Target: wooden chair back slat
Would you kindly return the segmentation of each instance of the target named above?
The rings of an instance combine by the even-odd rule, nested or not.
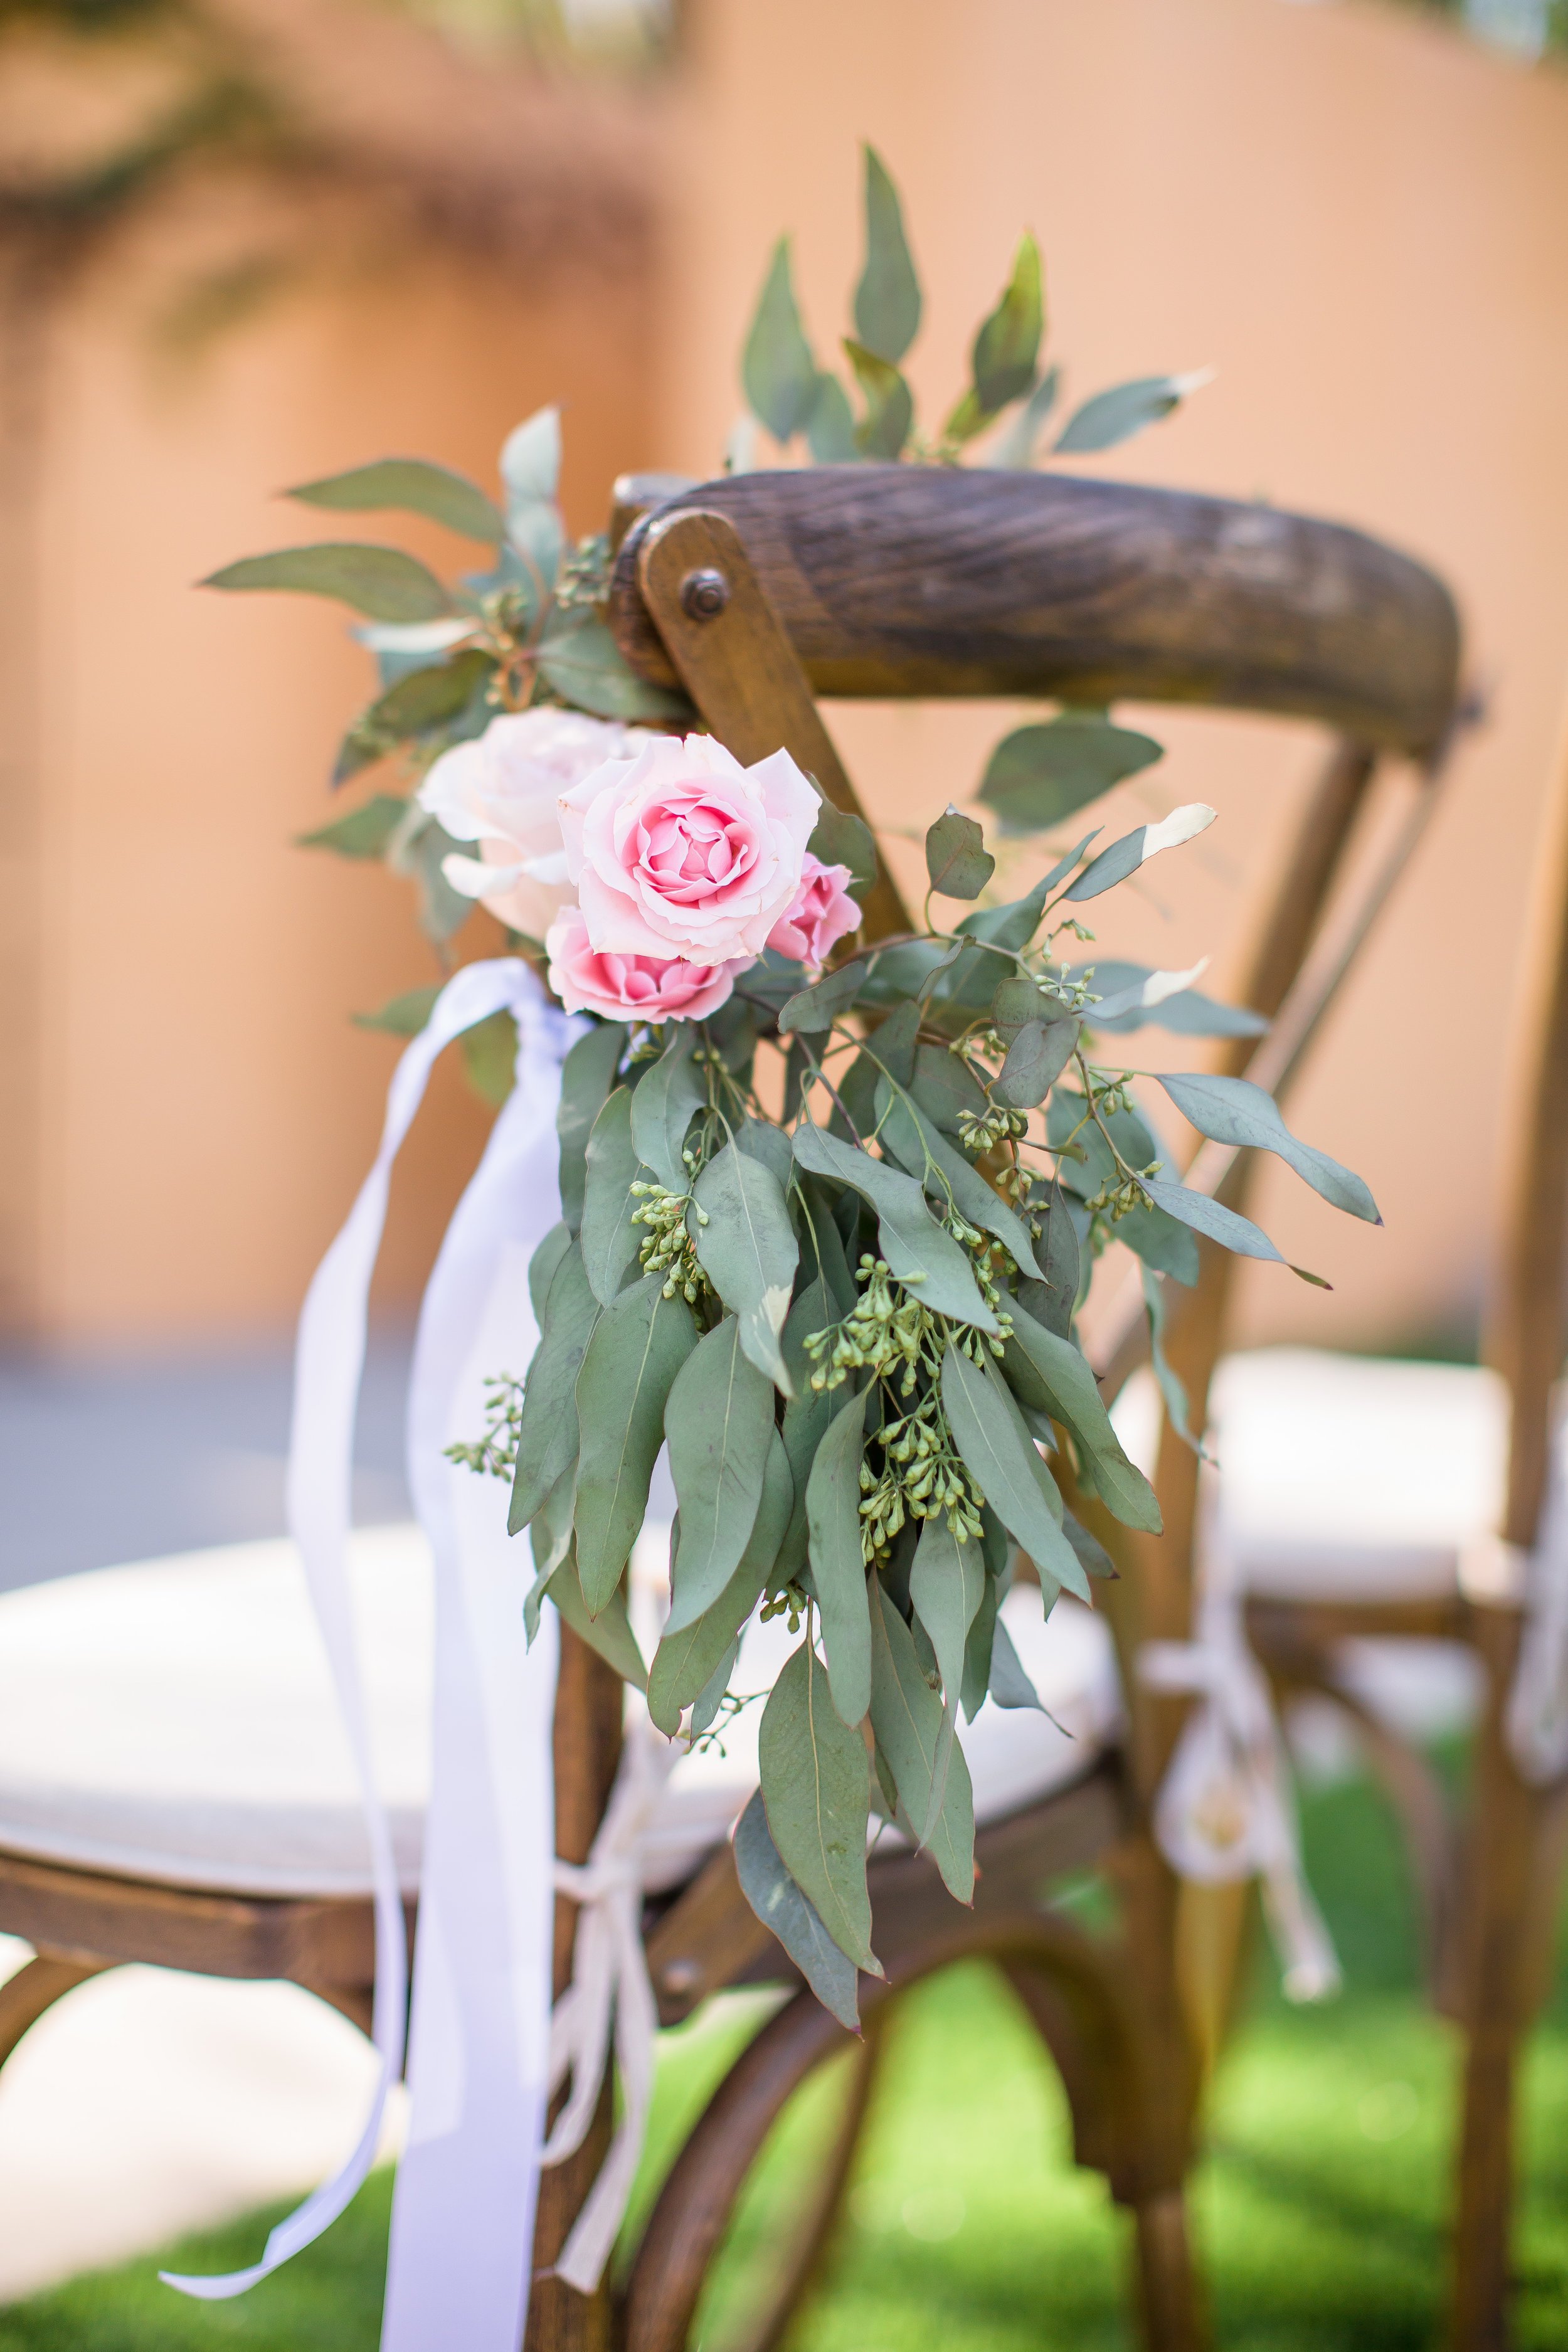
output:
[[[1379,748],[1422,755],[1440,740],[1454,708],[1459,643],[1458,618],[1446,586],[1416,562],[1357,531],[1257,504],[1058,475],[900,466],[849,466],[743,474],[699,486],[630,526],[616,562],[609,617],[624,653],[644,677],[670,685],[677,674],[642,592],[638,566],[644,536],[678,506],[702,507],[734,522],[816,693],[831,698],[1047,697],[1096,704],[1121,698],[1194,702],[1317,719]]]

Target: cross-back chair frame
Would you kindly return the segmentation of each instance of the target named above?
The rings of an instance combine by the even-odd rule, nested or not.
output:
[[[1182,701],[1276,712],[1324,723],[1342,736],[1266,921],[1247,1001],[1279,1018],[1251,1069],[1272,1051],[1277,1083],[1299,1062],[1404,853],[1387,862],[1337,954],[1313,980],[1306,951],[1378,759],[1385,752],[1430,758],[1452,725],[1458,629],[1445,589],[1419,566],[1356,533],[1255,506],[1057,477],[895,467],[740,477],[696,488],[664,478],[617,484],[611,619],[623,651],[646,677],[685,687],[702,721],[743,761],[787,747],[839,809],[859,811],[816,697],[980,695]],[[1191,1515],[1184,1459],[1161,1455],[1168,1541],[1129,1553],[1119,1528],[1100,1524],[1130,1569],[1111,1613],[1124,1661],[1131,1738],[1062,1793],[979,1831],[974,1911],[954,1906],[921,1855],[878,1856],[870,1868],[876,1938],[889,1980],[862,1985],[867,2021],[836,2142],[745,2351],[776,2345],[828,2243],[891,2011],[908,1986],[953,1959],[983,1952],[1001,1966],[1056,2060],[1068,2094],[1079,2160],[1101,2169],[1133,2221],[1142,2333],[1154,2352],[1198,2352],[1207,2335],[1188,2245],[1183,2196],[1203,2063],[1175,1968],[1181,1894],[1148,1833],[1149,1809],[1184,1704],[1145,1695],[1130,1665],[1136,1639],[1188,1630]],[[801,1986],[734,2065],[668,2175],[624,2290],[578,2296],[550,2271],[603,2158],[611,2128],[611,2085],[585,2144],[542,2179],[525,2352],[679,2352],[746,2167],[794,2087],[827,2055],[857,2046]],[[0,1929],[28,1938],[38,1957],[0,1992],[0,2063],[49,2003],[89,1975],[131,1961],[299,1981],[368,2027],[374,1946],[369,1902],[236,1898],[0,1855]],[[721,1986],[795,1978],[785,1956],[744,1905],[727,1845],[674,1898],[649,1908],[646,1948],[662,2019],[673,2022]],[[592,1649],[563,1626],[554,1735],[558,1854],[585,1861],[619,1760],[624,1685]],[[1096,1940],[1038,1900],[1047,1880],[1095,1862],[1111,1869],[1125,1898],[1126,1933]],[[1227,1262],[1215,1258],[1173,1343],[1201,1401],[1201,1335],[1218,1330]],[[883,939],[909,927],[896,887],[883,873],[865,903],[867,935]],[[1140,1343],[1126,1315],[1110,1324],[1100,1355],[1118,1381]],[[575,1906],[557,1897],[554,1950],[556,1990],[569,1980]],[[1210,1167],[1209,1179],[1241,1191],[1243,1171]],[[1427,788],[1407,829],[1406,847],[1431,802]]]

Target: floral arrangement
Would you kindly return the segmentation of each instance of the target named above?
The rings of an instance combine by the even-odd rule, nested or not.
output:
[[[951,805],[924,835],[928,890],[920,924],[898,938],[855,942],[876,852],[866,827],[829,808],[784,748],[747,768],[624,663],[600,612],[609,553],[603,539],[567,541],[554,500],[559,432],[550,411],[520,426],[501,454],[502,501],[442,467],[395,458],[293,492],[325,509],[413,508],[489,546],[491,568],[449,586],[399,550],[353,543],[301,548],[230,566],[215,585],[303,589],[347,601],[381,667],[380,691],[344,739],[339,781],[396,751],[416,768],[416,791],[374,796],[311,840],[416,876],[427,927],[443,950],[475,901],[489,908],[582,1027],[561,1074],[560,1222],[537,1251],[529,1277],[541,1338],[523,1381],[497,1378],[489,1425],[461,1454],[511,1481],[510,1528],[532,1544],[531,1624],[545,1598],[646,1696],[659,1728],[697,1740],[722,1730],[742,1635],[759,1612],[799,1636],[760,1717],[761,1786],[735,1833],[744,1892],[830,2007],[853,2019],[856,1969],[876,1970],[865,1863],[873,1815],[929,1852],[959,1902],[973,1888],[973,1802],[957,1724],[984,1704],[1039,1706],[997,1612],[1016,1578],[1086,1601],[1110,1562],[1072,1507],[1087,1496],[1133,1528],[1158,1531],[1155,1496],[1118,1441],[1074,1327],[1097,1258],[1118,1244],[1141,1259],[1158,1356],[1159,1281],[1196,1279],[1199,1236],[1259,1259],[1280,1255],[1256,1224],[1180,1181],[1110,1042],[1151,1019],[1192,1034],[1257,1032],[1261,1023],[1197,993],[1196,975],[1082,961],[1090,903],[1209,825],[1214,811],[1187,805],[1105,844],[1096,829],[1057,849],[1034,886],[1009,897],[996,880],[1005,837],[1041,833],[1160,754],[1105,712],[1068,709],[1008,736],[980,782],[998,838]],[[810,353],[780,247],[747,343],[743,376],[755,415],[780,442],[803,433],[814,457],[951,462],[994,425],[994,462],[1030,463],[1058,383],[1040,372],[1040,265],[1031,238],[973,347],[971,382],[928,447],[898,364],[920,321],[920,292],[892,182],[867,151],[868,250],[847,352],[862,411]],[[1268,1095],[1244,1080],[1192,1072],[1155,1081],[1201,1136],[1272,1150],[1337,1208],[1376,1219],[1362,1181],[1289,1132]],[[665,1446],[677,1500],[668,1620],[651,1662],[641,1656],[626,1612],[627,1567]],[[1100,395],[1075,413],[1057,448],[1102,447],[1175,404],[1184,380],[1161,377]],[[382,1025],[419,1027],[431,990],[386,1007]],[[1185,1407],[1160,1364],[1178,1427]]]

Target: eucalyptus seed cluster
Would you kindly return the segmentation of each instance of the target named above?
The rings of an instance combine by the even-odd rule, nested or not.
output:
[[[1028,1131],[1028,1117],[1026,1112],[988,1102],[985,1111],[978,1113],[964,1109],[958,1113],[959,1137],[967,1149],[976,1152],[984,1152],[1005,1141],[1022,1139]]]
[[[629,1190],[642,1203],[633,1213],[631,1223],[649,1228],[639,1246],[639,1260],[646,1273],[665,1272],[663,1295],[667,1299],[681,1294],[689,1305],[695,1305],[710,1286],[695,1255],[687,1213],[694,1205],[689,1192],[676,1194],[658,1182],[637,1181]],[[692,1156],[685,1154],[689,1166]]]
[[[984,1499],[957,1455],[937,1390],[930,1387],[912,1412],[882,1429],[883,1467],[879,1477],[863,1459],[860,1473],[863,1557],[868,1566],[885,1556],[907,1519],[931,1519],[945,1515],[956,1542],[962,1544],[983,1534],[980,1510]]]
[[[523,1383],[509,1373],[500,1373],[485,1380],[484,1425],[480,1438],[473,1443],[456,1443],[445,1448],[445,1457],[479,1474],[510,1479],[514,1474],[523,1396]]]
[[[878,1378],[900,1377],[901,1394],[911,1394],[923,1349],[936,1336],[935,1319],[919,1300],[894,1286],[888,1264],[867,1254],[859,1260],[858,1277],[864,1286],[853,1313],[839,1323],[806,1336],[804,1346],[817,1366],[811,1375],[811,1387],[817,1392],[837,1389],[852,1370],[868,1369]]]
[[[792,1581],[778,1591],[768,1595],[764,1600],[760,1613],[761,1622],[765,1622],[779,1615],[787,1616],[787,1630],[792,1636],[797,1633],[807,1606],[807,1596],[799,1584]]]

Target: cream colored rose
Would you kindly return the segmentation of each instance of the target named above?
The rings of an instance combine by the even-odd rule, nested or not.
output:
[[[419,803],[454,839],[478,844],[478,856],[451,853],[442,869],[453,889],[480,901],[506,925],[541,940],[562,908],[575,897],[567,871],[558,809],[559,796],[609,759],[633,760],[650,739],[647,731],[567,710],[541,707],[522,713],[498,715],[479,739],[453,747],[434,763],[416,794]]]

